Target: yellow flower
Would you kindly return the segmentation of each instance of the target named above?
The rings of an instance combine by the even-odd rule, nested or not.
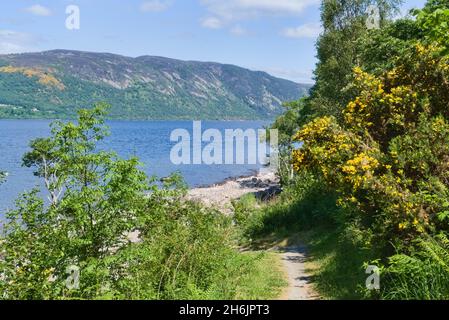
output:
[[[357,172],[356,168],[352,165],[347,165],[349,166],[345,166],[342,168],[343,172],[348,174],[353,175],[357,173]]]

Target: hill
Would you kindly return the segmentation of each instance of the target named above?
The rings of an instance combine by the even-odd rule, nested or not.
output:
[[[153,56],[145,56],[134,58],[107,53],[96,53],[62,50],[55,50],[38,53],[30,53],[7,55],[0,55],[0,118],[74,118],[77,108],[89,106],[94,102],[105,101],[112,105],[111,117],[117,119],[261,119],[272,118],[282,112],[282,102],[298,99],[307,93],[309,86],[274,77],[264,72],[253,71],[236,66],[209,62],[185,61]]]

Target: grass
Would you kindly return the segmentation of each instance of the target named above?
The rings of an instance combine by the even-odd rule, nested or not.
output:
[[[336,230],[317,228],[300,233],[303,243],[307,244],[309,251],[309,255],[306,267],[309,273],[313,274],[312,279],[315,290],[325,299],[363,299],[365,291],[363,289],[367,276],[363,267],[364,263],[369,260],[370,251],[361,249],[349,241],[342,239],[341,234]]]
[[[441,235],[440,237],[426,237],[416,240],[414,249],[409,255],[403,254],[399,254],[390,258],[390,264],[382,276],[387,279],[388,288],[382,292],[382,298],[394,300],[445,300],[449,299],[449,239],[445,236]]]
[[[255,252],[250,252],[245,254],[257,259],[251,272],[244,274],[239,280],[239,284],[237,287],[236,299],[241,300],[271,300],[279,298],[283,290],[287,285],[282,268],[281,261],[276,253],[268,252],[261,253]]]

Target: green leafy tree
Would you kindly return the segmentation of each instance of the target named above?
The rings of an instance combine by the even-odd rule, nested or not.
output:
[[[54,122],[52,132],[52,137],[45,139],[38,139],[31,142],[32,151],[24,155],[24,165],[36,168],[35,174],[43,178],[50,195],[51,204],[60,216],[70,220],[70,232],[74,238],[78,237],[83,239],[81,246],[86,256],[101,257],[104,253],[104,249],[118,245],[119,238],[124,232],[132,230],[135,218],[136,206],[148,187],[146,176],[138,167],[139,163],[137,159],[123,160],[118,158],[115,153],[96,150],[96,144],[107,135],[107,129],[104,125],[104,118],[108,107],[104,104],[98,104],[91,110],[80,110],[77,124],[72,123]],[[63,193],[63,199],[59,199]]]
[[[359,48],[357,44],[358,39],[373,31],[367,29],[368,8],[373,5],[379,8],[380,18],[379,22],[381,28],[387,25],[391,17],[397,10],[402,1],[398,0],[359,0],[355,1],[333,0],[323,0],[321,10],[321,18],[324,30],[317,43],[317,57],[319,61],[315,70],[316,84],[312,91],[312,97],[310,102],[317,113],[321,115],[325,114],[340,117],[340,112],[353,97],[352,93],[345,90],[346,86],[350,83],[353,67],[358,64],[357,57]]]
[[[449,27],[449,1],[445,0],[434,0],[428,2],[422,10],[414,11],[417,18],[417,23],[423,31],[428,42],[437,44],[443,48],[443,54],[447,54],[449,51],[449,35],[447,31]]]
[[[150,188],[146,176],[138,167],[140,163],[135,159],[124,160],[117,157],[114,153],[98,150],[96,144],[105,137],[107,131],[104,125],[104,118],[107,108],[106,104],[97,104],[92,110],[80,110],[77,123],[55,122],[52,126],[52,133],[49,138],[33,140],[30,145],[32,150],[24,156],[24,165],[35,168],[35,174],[43,178],[49,194],[50,204],[48,208],[38,196],[38,189],[25,195],[17,202],[17,209],[6,214],[7,222],[4,228],[4,239],[1,244],[2,251],[1,272],[11,281],[3,291],[7,297],[32,298],[48,298],[54,296],[64,296],[66,272],[67,266],[74,265],[85,270],[85,277],[90,277],[90,281],[84,281],[82,291],[87,292],[87,297],[96,295],[105,288],[102,282],[106,272],[99,267],[119,248],[126,242],[126,235],[136,229],[139,221],[139,215],[145,202],[144,193]]]
[[[277,129],[279,133],[279,144],[282,146],[291,146],[293,141],[292,137],[299,129],[303,125],[309,120],[312,114],[308,102],[308,98],[302,98],[302,99],[295,101],[284,103],[285,112],[277,118],[271,127],[273,129]]]
[[[381,75],[384,71],[394,68],[397,57],[404,56],[416,42],[422,40],[423,36],[423,32],[414,19],[404,18],[406,19],[399,19],[378,30],[373,30],[364,36],[357,40],[358,53],[357,56],[358,66],[371,73],[377,75]]]

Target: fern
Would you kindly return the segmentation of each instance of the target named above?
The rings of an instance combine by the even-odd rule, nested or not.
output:
[[[390,258],[390,265],[384,272],[384,277],[386,285],[383,291],[383,299],[414,299],[426,300],[439,299],[449,299],[449,239],[445,236],[440,236],[436,238],[427,237],[416,241],[416,250],[409,255],[399,254]]]

